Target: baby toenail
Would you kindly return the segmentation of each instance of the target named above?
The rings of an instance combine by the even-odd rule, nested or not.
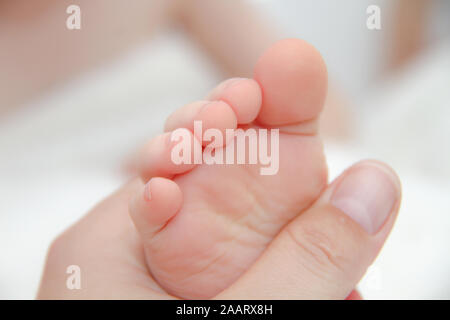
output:
[[[150,201],[152,197],[151,198],[150,183],[151,179],[149,182],[148,181],[144,187],[144,194],[143,192],[144,200],[146,201]]]

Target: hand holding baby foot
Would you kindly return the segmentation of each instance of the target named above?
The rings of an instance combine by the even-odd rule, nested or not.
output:
[[[209,95],[208,100],[190,104],[174,113],[166,123],[166,133],[154,139],[144,148],[141,158],[141,175],[145,182],[133,181],[101,204],[57,240],[51,248],[39,295],[40,298],[225,298],[287,298],[345,298],[355,286],[378,252],[392,226],[398,209],[400,188],[397,178],[388,168],[378,162],[362,162],[349,169],[330,186],[326,187],[326,167],[320,140],[317,135],[317,121],[326,92],[326,69],[320,56],[311,46],[300,40],[289,39],[278,42],[263,55],[255,68],[255,79],[232,79],[221,84]],[[175,143],[170,139],[172,131],[182,127],[190,130],[191,139],[201,145],[193,130],[194,120],[202,121],[204,128],[215,128],[221,131],[238,128],[279,128],[279,169],[276,175],[260,175],[259,165],[218,165],[174,164],[170,155]],[[65,267],[75,263],[86,272],[84,290],[70,292],[65,287]],[[133,222],[129,219],[127,203],[131,197],[129,212]]]
[[[304,41],[289,39],[276,44],[261,57],[255,68],[255,79],[229,79],[213,90],[206,101],[192,103],[175,112],[166,123],[166,133],[152,140],[142,153],[141,175],[146,183],[150,178],[145,190],[135,195],[130,206],[131,216],[142,236],[148,265],[152,274],[161,286],[171,294],[184,298],[210,298],[222,291],[237,279],[258,257],[281,229],[315,200],[326,185],[327,170],[316,125],[326,93],[326,68],[318,52]],[[194,128],[194,120],[202,121],[203,129],[216,128],[220,131],[239,128],[247,130],[264,128],[279,129],[279,151],[273,147],[272,153],[278,152],[279,164],[275,175],[261,175],[260,166],[251,164],[213,165],[175,164],[171,158],[175,143],[171,141],[171,132],[179,127],[187,128],[198,145],[202,145],[202,137],[198,137]],[[172,177],[163,183],[170,185],[173,195],[164,194],[170,209],[155,210],[153,201],[158,201],[154,195],[149,202],[148,193],[159,192],[156,185],[163,182],[162,177]],[[230,148],[228,144],[224,150],[227,156]],[[246,152],[252,148],[247,145]]]

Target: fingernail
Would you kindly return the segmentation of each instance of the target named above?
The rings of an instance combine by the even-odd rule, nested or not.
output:
[[[219,97],[218,96],[222,94],[224,90],[225,90],[232,87],[234,85],[242,80],[246,79],[245,78],[235,77],[237,78],[232,78],[227,80],[223,82],[217,87],[210,92],[210,93],[207,97],[208,100],[215,100]]]
[[[226,89],[234,85],[242,80],[244,80],[247,78],[238,77],[234,77],[236,78],[232,78],[226,81],[223,89]]]
[[[392,173],[378,165],[367,164],[352,168],[350,172],[339,183],[331,198],[331,204],[345,213],[364,228],[370,234],[374,234],[378,232],[390,214],[399,196],[399,189],[397,179]]]
[[[149,201],[151,200],[151,196],[150,185],[149,187],[150,183],[151,180],[149,181],[145,184],[144,189],[143,196],[145,201]]]
[[[199,118],[201,118],[201,114],[207,110],[208,110],[211,105],[216,102],[218,101],[204,101],[204,103],[201,107],[197,113],[196,119]]]

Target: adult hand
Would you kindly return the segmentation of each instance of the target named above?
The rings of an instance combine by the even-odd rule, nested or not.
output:
[[[313,205],[288,224],[272,242],[260,258],[234,284],[218,295],[216,299],[345,299],[356,285],[378,253],[392,227],[399,208],[401,195],[399,180],[391,169],[381,163],[373,161],[363,161],[349,168],[328,187]],[[102,202],[81,220],[56,239],[50,248],[38,296],[43,299],[176,299],[164,291],[153,278],[146,265],[142,242],[128,214],[128,200],[133,193],[143,187],[142,182],[135,179]],[[69,290],[67,284],[69,276],[66,272],[69,265],[77,265],[80,269],[81,288]]]

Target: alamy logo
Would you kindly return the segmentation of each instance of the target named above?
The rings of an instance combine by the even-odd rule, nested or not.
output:
[[[366,25],[369,30],[380,30],[381,28],[381,10],[379,6],[375,5],[371,5],[367,7],[366,12],[369,16],[368,16],[366,21]]]
[[[256,129],[252,128],[246,129],[226,129],[224,138],[220,130],[212,128],[207,129],[203,133],[201,121],[194,121],[194,137],[201,137],[202,141],[200,141],[193,137],[190,131],[184,128],[180,128],[173,131],[171,135],[171,140],[178,143],[171,149],[171,158],[172,162],[178,165],[183,164],[200,164],[204,163],[208,165],[239,164],[261,164],[260,175],[275,175],[279,169],[279,129]],[[202,151],[202,142],[211,142]]]
[[[70,274],[67,279],[66,282],[66,286],[69,290],[80,289],[81,289],[81,270],[79,266],[77,265],[71,265],[67,267],[66,272],[68,274]]]
[[[72,30],[77,30],[81,29],[81,10],[79,6],[77,5],[69,5],[66,10],[66,13],[70,15],[66,18],[66,25],[67,29]]]

